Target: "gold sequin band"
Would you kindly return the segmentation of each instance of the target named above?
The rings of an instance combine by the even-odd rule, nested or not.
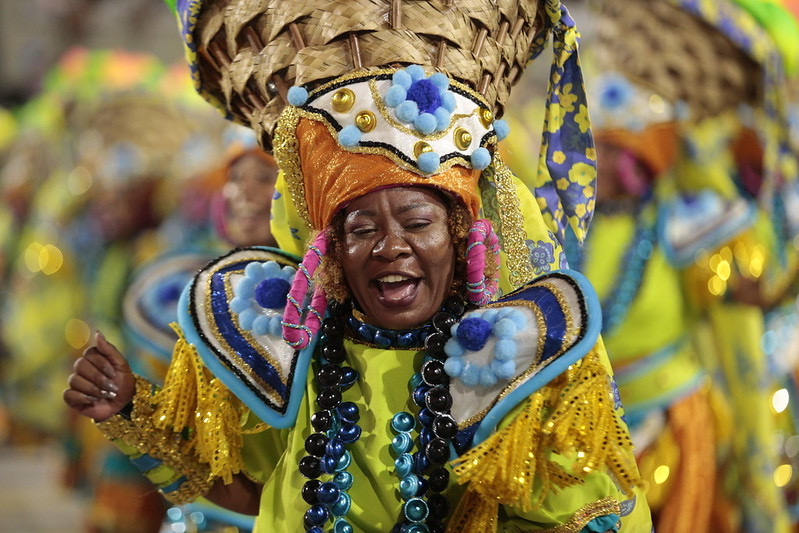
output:
[[[529,252],[525,242],[524,220],[511,171],[502,159],[497,151],[493,157],[494,179],[496,186],[496,197],[499,208],[497,213],[500,223],[498,232],[501,236],[503,249],[508,256],[507,265],[509,272],[511,284],[515,287],[519,287],[534,279],[536,276],[529,259]]]
[[[192,501],[208,492],[213,482],[209,466],[200,462],[195,454],[191,452],[193,437],[157,428],[154,424],[154,411],[152,403],[153,386],[144,378],[136,376],[136,387],[130,419],[117,415],[96,424],[102,433],[119,447],[171,503],[180,504]]]

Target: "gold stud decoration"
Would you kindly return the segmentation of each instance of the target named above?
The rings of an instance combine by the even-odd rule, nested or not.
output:
[[[490,128],[493,121],[493,113],[489,109],[485,108],[479,108],[479,115],[481,122],[485,128]]]
[[[331,100],[332,107],[335,112],[341,113],[345,113],[351,110],[355,103],[355,95],[353,91],[347,88],[342,88],[335,92]]]
[[[432,151],[432,147],[427,142],[423,141],[417,141],[414,146],[414,156],[418,159],[421,154]]]
[[[459,127],[455,129],[453,134],[456,147],[460,150],[465,150],[469,147],[472,142],[472,136],[465,128]]]
[[[355,124],[361,132],[367,133],[371,131],[376,127],[377,123],[376,116],[372,112],[364,110],[358,113],[355,118]]]

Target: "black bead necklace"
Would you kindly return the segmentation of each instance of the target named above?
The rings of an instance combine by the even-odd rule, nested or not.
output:
[[[420,409],[417,418],[406,412],[396,413],[390,422],[395,435],[391,443],[399,485],[399,492],[404,501],[401,514],[391,533],[439,533],[444,531],[444,521],[449,511],[449,505],[442,493],[449,485],[449,472],[444,466],[449,459],[451,443],[457,432],[457,424],[450,414],[453,399],[449,393],[449,379],[444,371],[445,345],[450,336],[450,330],[467,308],[462,299],[451,297],[427,325],[405,332],[382,330],[358,321],[352,314],[350,306],[331,304],[329,316],[323,321],[318,355],[320,366],[315,376],[319,390],[316,400],[319,410],[310,418],[314,432],[304,441],[307,454],[299,462],[300,473],[309,479],[302,488],[302,497],[310,506],[304,517],[305,530],[314,533],[323,533],[325,524],[332,519],[332,533],[353,533],[353,528],[345,517],[351,506],[351,498],[347,492],[353,483],[353,477],[347,470],[352,458],[345,446],[357,441],[361,434],[358,406],[351,402],[342,402],[342,392],[352,386],[358,378],[358,372],[344,364],[346,357],[343,345],[346,327],[356,337],[371,343],[378,339],[380,347],[414,348],[407,340],[422,341],[426,353],[421,368],[410,380],[411,398]],[[325,474],[333,477],[323,483],[319,478]],[[418,427],[416,443],[410,433]]]

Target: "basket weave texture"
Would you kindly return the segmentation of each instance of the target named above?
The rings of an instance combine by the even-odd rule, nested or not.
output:
[[[254,128],[266,148],[271,148],[271,134],[280,113],[286,104],[286,91],[294,84],[309,88],[357,69],[410,64],[429,66],[471,86],[484,96],[495,114],[501,115],[512,85],[518,80],[529,60],[534,42],[545,20],[543,2],[531,0],[344,0],[321,2],[316,0],[206,0],[200,11],[195,32],[200,76],[204,90],[216,97],[237,120]]]
[[[690,107],[692,118],[699,119],[714,115],[743,103],[753,103],[762,97],[762,73],[757,63],[716,28],[692,14],[665,0],[613,0],[598,2],[600,13],[598,59],[602,65],[623,73],[633,81],[646,87],[673,102],[682,101]]]

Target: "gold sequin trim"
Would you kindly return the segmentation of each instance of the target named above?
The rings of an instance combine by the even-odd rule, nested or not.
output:
[[[210,473],[210,466],[200,462],[192,451],[193,443],[191,437],[185,438],[179,433],[157,428],[154,424],[154,411],[151,402],[152,385],[142,377],[136,376],[136,390],[133,400],[133,409],[129,420],[117,415],[95,425],[110,440],[119,440],[126,445],[161,461],[170,468],[186,477],[185,481],[178,490],[163,494],[171,503],[180,504],[190,502],[207,493],[214,481]]]
[[[300,160],[298,142],[296,134],[296,129],[301,117],[299,109],[293,106],[288,106],[281,112],[276,125],[273,141],[273,151],[281,169],[284,173],[289,193],[298,214],[306,224],[308,229],[312,229],[305,199],[305,192]]]
[[[524,512],[539,508],[550,493],[558,488],[582,483],[588,475],[597,470],[612,476],[623,493],[629,494],[640,482],[628,430],[615,411],[609,377],[596,351],[592,351],[580,361],[529,397],[511,423],[451,462],[459,484],[468,484],[466,496],[475,500],[475,505],[465,507],[459,506],[452,520],[464,527],[458,531],[475,531],[474,526],[485,522],[491,511],[488,506],[477,512],[480,501],[519,506]],[[550,458],[553,452],[570,459],[570,467],[564,468]]]
[[[494,178],[496,186],[496,195],[499,208],[500,233],[503,237],[503,248],[508,257],[507,264],[511,284],[515,287],[519,287],[534,279],[536,276],[529,259],[529,252],[525,242],[524,220],[511,171],[502,159],[499,153],[494,153],[493,164],[495,169]]]

